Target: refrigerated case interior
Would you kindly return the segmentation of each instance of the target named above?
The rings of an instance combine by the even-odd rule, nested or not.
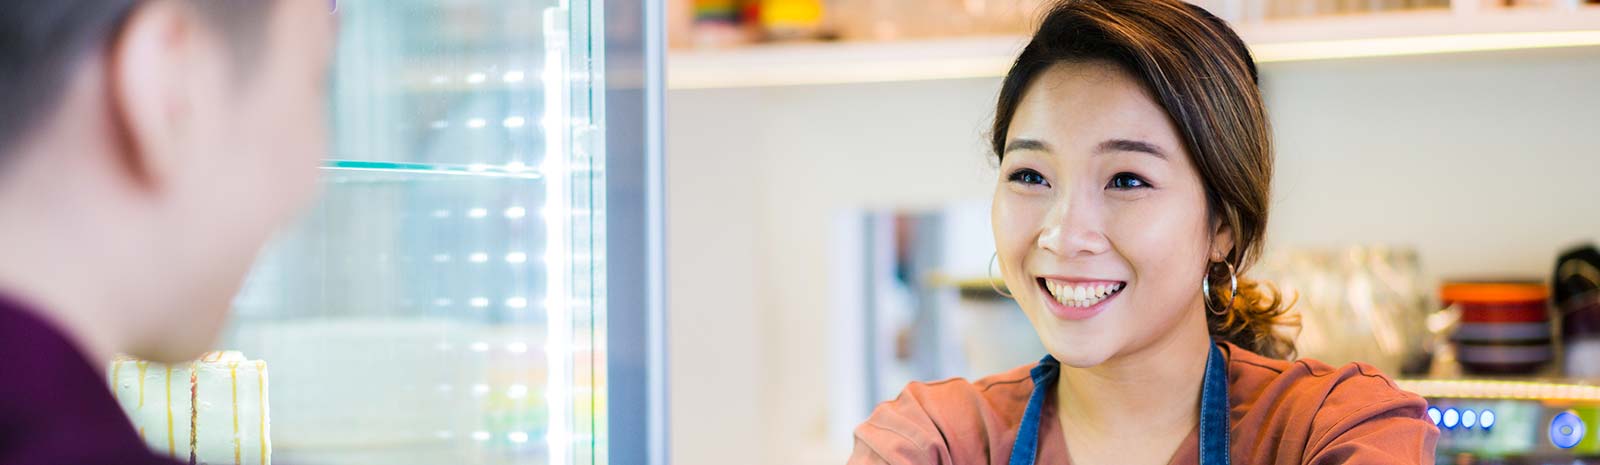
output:
[[[490,1],[348,0],[339,2],[340,37],[331,95],[333,145],[324,170],[324,192],[316,208],[268,248],[239,297],[225,343],[270,365],[273,454],[288,463],[483,464],[593,463],[603,443],[605,399],[598,396],[606,371],[604,335],[604,201],[597,112],[603,95],[595,81],[601,62],[593,35],[599,6],[583,0]]]

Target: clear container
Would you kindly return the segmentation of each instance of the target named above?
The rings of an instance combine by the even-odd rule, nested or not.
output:
[[[1432,340],[1426,326],[1428,287],[1423,283],[1416,254],[1412,249],[1377,246],[1357,246],[1338,249],[1301,248],[1278,251],[1268,255],[1252,274],[1277,285],[1286,298],[1295,299],[1294,310],[1302,316],[1302,328],[1296,343],[1299,356],[1336,364],[1357,361],[1369,363],[1390,374],[1413,373],[1425,370],[1431,349],[1427,343]]]

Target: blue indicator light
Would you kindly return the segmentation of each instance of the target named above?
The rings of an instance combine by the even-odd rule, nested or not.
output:
[[[1481,428],[1486,429],[1492,428],[1496,420],[1496,415],[1492,410],[1484,409],[1480,415],[1479,421]]]
[[[1441,424],[1442,420],[1442,412],[1439,408],[1435,407],[1430,407],[1427,411],[1428,416],[1431,420],[1436,426]]]
[[[1576,446],[1583,439],[1585,426],[1581,418],[1569,410],[1558,414],[1552,419],[1549,430],[1549,436],[1552,444],[1559,448],[1566,449]]]
[[[1458,425],[1460,418],[1460,412],[1454,408],[1449,408],[1444,411],[1443,418],[1443,425],[1448,429],[1453,429]]]

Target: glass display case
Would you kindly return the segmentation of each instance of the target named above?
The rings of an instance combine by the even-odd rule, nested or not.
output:
[[[296,464],[559,464],[646,463],[660,460],[661,407],[659,236],[659,149],[655,99],[659,99],[658,13],[639,0],[343,0],[335,6],[341,29],[331,97],[333,144],[324,171],[324,190],[316,208],[267,248],[238,298],[223,347],[263,361],[270,370],[270,458]],[[617,408],[630,413],[614,423],[607,415]],[[608,120],[608,108],[626,113]]]

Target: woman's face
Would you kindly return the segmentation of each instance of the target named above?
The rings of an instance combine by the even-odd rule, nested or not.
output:
[[[992,224],[1003,277],[1050,353],[1067,366],[1087,367],[1150,347],[1186,325],[1205,325],[1200,285],[1208,262],[1231,246],[1229,234],[1213,231],[1201,181],[1176,127],[1136,78],[1112,63],[1093,61],[1058,64],[1040,74],[1025,92],[1009,127],[992,208]]]

